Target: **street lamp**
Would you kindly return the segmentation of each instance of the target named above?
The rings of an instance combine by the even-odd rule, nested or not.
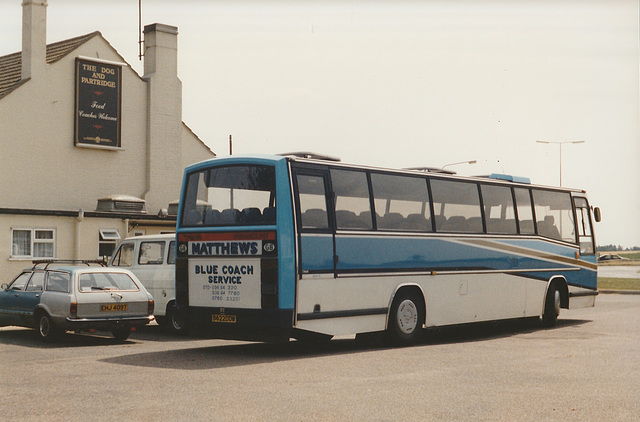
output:
[[[582,140],[568,141],[546,141],[538,140],[535,142],[545,144],[555,144],[559,145],[559,174],[560,186],[562,186],[562,145],[565,144],[577,144],[586,142]]]
[[[466,161],[451,163],[445,165],[441,167],[443,169],[448,166],[450,166],[462,164],[474,164],[478,162],[475,160],[469,160],[471,161]]]

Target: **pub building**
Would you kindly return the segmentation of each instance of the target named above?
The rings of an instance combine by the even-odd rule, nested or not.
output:
[[[139,76],[99,31],[46,45],[46,0],[23,0],[22,51],[0,57],[0,271],[4,284],[35,259],[95,259],[110,255],[119,239],[130,236],[174,232],[181,180],[184,166],[216,156],[182,120],[182,84],[177,74],[177,28],[159,23],[144,27],[144,75]]]

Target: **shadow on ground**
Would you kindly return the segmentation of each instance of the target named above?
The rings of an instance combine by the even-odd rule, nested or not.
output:
[[[390,348],[382,336],[371,336],[365,340],[343,339],[312,343],[293,341],[286,343],[247,343],[178,349],[165,351],[124,355],[105,359],[101,361],[115,364],[173,369],[202,370],[243,366],[310,358],[321,356],[362,353],[374,350],[382,350]],[[540,331],[548,332],[542,328],[538,319],[508,321],[472,324],[468,325],[427,330],[424,341],[412,347],[428,347],[436,345],[486,341]],[[557,328],[576,326],[591,322],[587,320],[559,320]]]

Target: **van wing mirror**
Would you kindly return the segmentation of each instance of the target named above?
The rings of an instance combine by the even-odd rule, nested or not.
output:
[[[602,219],[601,212],[601,211],[599,207],[595,207],[593,211],[594,213],[594,217],[596,222],[601,222],[601,217]]]

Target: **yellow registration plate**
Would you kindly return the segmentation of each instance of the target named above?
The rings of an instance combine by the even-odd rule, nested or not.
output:
[[[100,310],[102,312],[126,311],[128,309],[128,305],[126,304],[104,304],[106,305],[101,305]]]
[[[233,323],[237,322],[236,321],[236,316],[234,315],[217,314],[213,314],[212,317],[212,322]]]

